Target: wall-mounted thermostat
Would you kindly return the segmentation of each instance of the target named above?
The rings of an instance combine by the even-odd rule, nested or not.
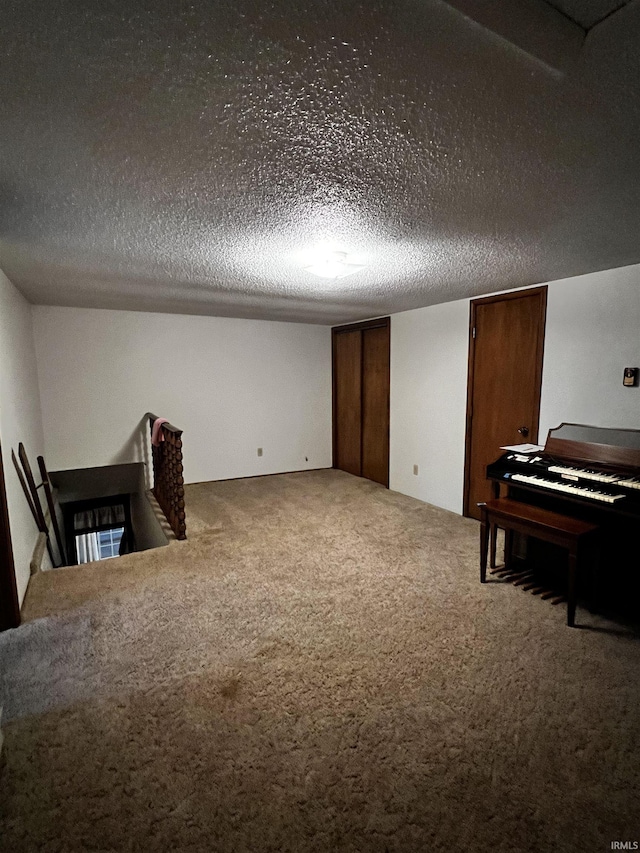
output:
[[[638,380],[640,369],[636,367],[635,368],[627,367],[624,370],[623,381],[623,385],[627,387],[633,387],[638,385]]]

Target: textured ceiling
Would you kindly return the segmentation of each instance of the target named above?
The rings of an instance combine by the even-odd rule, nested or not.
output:
[[[541,0],[501,4],[526,39],[437,0],[297,2],[112,0],[97,2],[11,0],[3,6],[0,90],[0,266],[31,302],[337,323],[640,261],[640,4],[631,2],[563,51],[561,39],[553,44],[558,66],[537,48],[551,41],[537,30],[537,3],[567,24],[567,19]],[[305,251],[321,243],[346,252],[366,269],[336,281],[317,278],[305,271]],[[587,17],[610,2],[557,1],[574,20],[579,6]]]
[[[550,4],[585,29],[588,30],[613,13],[619,10],[631,0],[545,0]]]

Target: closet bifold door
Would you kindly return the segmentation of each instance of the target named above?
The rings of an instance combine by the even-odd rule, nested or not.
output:
[[[389,481],[389,386],[390,382],[389,345],[389,325],[363,331],[362,350],[362,435],[361,476],[388,487]]]
[[[374,481],[388,487],[389,481],[389,407],[390,385],[390,318],[381,318],[347,326],[337,327],[332,330],[333,352],[333,467]]]
[[[362,331],[355,331],[342,331],[333,335],[333,388],[334,422],[333,467],[361,477],[362,407]]]

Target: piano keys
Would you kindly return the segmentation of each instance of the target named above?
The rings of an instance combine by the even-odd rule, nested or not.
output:
[[[624,493],[617,491],[605,491],[580,483],[580,477],[570,477],[576,484],[563,481],[549,480],[544,477],[519,474],[511,474],[511,481],[560,492],[569,495],[607,503],[613,503],[626,498]]]
[[[606,483],[618,483],[622,486],[626,486],[640,489],[640,478],[629,478],[624,475],[600,472],[586,469],[567,467],[568,466],[551,465],[548,470],[553,473],[558,473],[569,479],[586,479]]]

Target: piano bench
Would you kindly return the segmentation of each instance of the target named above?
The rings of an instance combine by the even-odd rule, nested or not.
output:
[[[574,627],[576,605],[578,572],[585,553],[585,546],[589,547],[599,530],[598,526],[581,520],[507,498],[500,498],[478,504],[481,511],[480,566],[480,579],[482,583],[486,582],[487,550],[490,537],[498,526],[505,530],[505,560],[510,563],[513,534],[515,532],[557,545],[567,550],[568,558],[567,624]]]

